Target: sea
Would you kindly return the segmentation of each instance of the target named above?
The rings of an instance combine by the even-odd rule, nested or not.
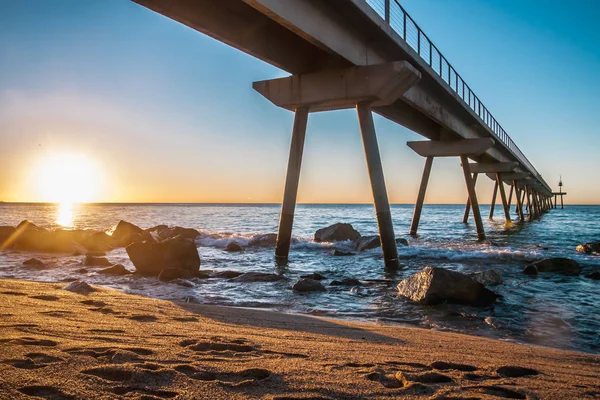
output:
[[[598,354],[600,350],[600,282],[585,278],[585,274],[600,268],[600,257],[576,252],[577,244],[600,240],[600,206],[566,205],[564,209],[554,209],[533,221],[506,226],[501,208],[496,206],[494,220],[483,220],[488,240],[478,243],[473,221],[462,223],[464,205],[424,205],[418,237],[408,236],[414,205],[392,205],[391,209],[396,237],[407,238],[409,246],[398,245],[402,268],[395,273],[385,270],[380,248],[344,257],[332,256],[332,249],[350,250],[350,242],[318,243],[312,241],[316,230],[338,222],[349,223],[363,235],[378,234],[373,205],[321,205],[299,204],[296,209],[293,232],[294,240],[287,266],[275,263],[273,248],[248,247],[248,243],[254,235],[277,232],[280,206],[275,204],[80,204],[76,205],[0,203],[0,225],[15,225],[26,219],[45,228],[110,230],[122,219],[146,229],[161,224],[194,228],[201,232],[196,242],[203,270],[227,271],[257,271],[281,274],[286,280],[267,283],[238,283],[223,279],[195,279],[191,288],[159,281],[155,278],[135,276],[108,276],[96,273],[93,268],[81,274],[83,256],[38,254],[8,250],[0,253],[0,277],[62,283],[76,277],[90,283],[155,298],[242,307],[259,308],[390,325],[403,325],[489,337],[514,342]],[[426,266],[442,267],[466,273],[493,269],[503,274],[504,283],[491,289],[502,296],[494,305],[482,308],[450,304],[430,306],[419,305],[397,295],[396,284]],[[579,261],[584,271],[579,277],[548,273],[532,277],[521,272],[529,262],[547,257],[566,257]],[[314,272],[326,276],[327,292],[297,293],[290,288],[299,277]],[[125,250],[117,249],[108,253],[109,260],[135,270]],[[357,286],[328,286],[329,282],[350,277],[366,282]],[[38,270],[21,264],[32,256],[44,261],[49,268]],[[231,240],[245,247],[243,252],[231,253],[223,250]],[[488,216],[489,206],[481,205],[482,216]],[[513,206],[510,213],[517,219]]]

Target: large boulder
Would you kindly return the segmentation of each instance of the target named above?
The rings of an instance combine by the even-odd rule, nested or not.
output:
[[[261,234],[253,236],[249,242],[247,246],[254,247],[275,247],[277,239],[277,234],[273,233],[269,233],[267,234]]]
[[[138,273],[148,276],[158,276],[162,270],[171,268],[180,269],[194,273],[199,271],[200,265],[200,258],[194,241],[181,237],[178,237],[158,242],[150,241],[132,243],[125,248]]]
[[[114,265],[105,257],[98,257],[87,254],[84,259],[83,265],[88,266],[109,266]]]
[[[317,230],[314,236],[314,242],[323,242],[346,241],[348,240],[353,241],[357,239],[361,236],[359,232],[353,228],[351,224],[343,223],[337,223],[327,227]]]
[[[85,235],[84,231],[59,230],[51,231],[37,226],[29,221],[23,221],[17,227],[14,233],[13,239],[13,248],[17,250],[57,253],[73,253],[77,251],[81,252],[83,249],[78,243]]]
[[[588,254],[600,255],[600,240],[595,242],[582,244],[577,246],[576,251]]]
[[[184,237],[188,239],[194,239],[200,235],[200,232],[195,229],[191,228],[185,228],[177,226],[173,227],[169,227],[165,225],[160,225],[149,229],[148,228],[147,232],[154,232],[161,239],[165,239],[180,236]]]
[[[380,236],[376,235],[371,236],[367,236],[361,237],[357,239],[353,242],[354,246],[357,251],[363,251],[376,248],[381,246]]]
[[[80,242],[83,247],[90,252],[104,252],[112,250],[114,241],[112,237],[105,232],[93,232],[88,235]]]
[[[590,274],[585,275],[586,278],[594,280],[600,280],[600,271],[596,270],[589,273]]]
[[[134,243],[146,241],[153,241],[154,239],[150,233],[135,225],[131,223],[121,220],[117,225],[112,234],[112,247],[126,247],[131,244]]]
[[[486,286],[493,286],[501,284],[503,281],[502,275],[498,271],[492,270],[487,270],[485,271],[477,272],[469,274],[472,279]]]
[[[120,264],[116,264],[96,272],[100,274],[121,276],[126,275],[128,275],[132,273],[124,267],[124,266]]]
[[[531,274],[547,272],[559,273],[567,275],[577,275],[581,273],[581,268],[577,262],[573,260],[565,258],[549,258],[541,260],[531,263],[523,272]]]
[[[300,292],[309,292],[322,291],[326,291],[326,288],[322,284],[322,283],[317,280],[312,279],[308,278],[302,278],[296,282],[292,287],[293,290]]]
[[[399,294],[421,304],[431,305],[443,302],[466,304],[476,306],[485,306],[494,302],[498,296],[483,285],[467,275],[458,272],[436,267],[427,266],[422,270],[416,273],[410,277],[400,282],[397,287]]]
[[[242,252],[243,250],[243,249],[239,243],[233,241],[229,243],[228,243],[225,249],[225,251],[230,252]]]
[[[12,247],[12,240],[10,240],[13,236],[16,230],[16,228],[11,226],[0,226],[0,251]]]

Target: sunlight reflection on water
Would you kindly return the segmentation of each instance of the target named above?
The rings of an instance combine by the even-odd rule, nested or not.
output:
[[[73,227],[74,217],[74,204],[69,202],[63,202],[58,204],[57,214],[56,221],[57,224],[63,227]]]

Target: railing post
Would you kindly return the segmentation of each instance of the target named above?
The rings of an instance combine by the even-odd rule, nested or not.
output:
[[[390,0],[385,0],[385,20],[388,24],[389,26],[390,20]]]

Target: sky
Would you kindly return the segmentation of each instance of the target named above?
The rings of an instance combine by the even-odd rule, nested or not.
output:
[[[58,189],[81,201],[116,202],[281,202],[293,120],[293,113],[279,109],[251,89],[253,81],[287,76],[285,72],[127,0],[29,0],[0,2],[0,201],[57,201]],[[570,204],[600,204],[600,187],[593,171],[600,171],[600,67],[600,5],[597,1],[515,0],[399,0],[466,81],[550,185],[555,188],[561,174]],[[301,203],[372,203],[372,196],[355,110],[310,114],[298,198]],[[407,141],[424,139],[407,129],[375,115],[375,122],[390,203],[415,203],[424,161],[405,145]],[[467,193],[458,158],[435,159],[426,198],[427,203],[465,203]],[[490,203],[493,181],[481,179],[477,187],[480,203]]]

